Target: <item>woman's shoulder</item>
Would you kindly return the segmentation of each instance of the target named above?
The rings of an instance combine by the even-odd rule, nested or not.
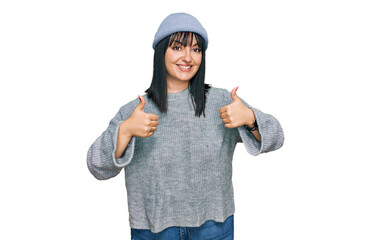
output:
[[[218,87],[210,86],[210,90],[215,92],[218,93],[216,92],[222,93],[220,92],[227,93],[228,91],[228,90],[224,88]]]
[[[225,99],[230,92],[226,89],[217,87],[210,86],[212,87],[210,87],[208,92],[211,97],[213,97]]]
[[[135,98],[131,100],[128,101],[130,102],[127,102],[121,106],[119,111],[120,111],[123,116],[129,115],[130,117],[130,115],[133,111],[138,105],[140,101],[138,97],[136,98]]]

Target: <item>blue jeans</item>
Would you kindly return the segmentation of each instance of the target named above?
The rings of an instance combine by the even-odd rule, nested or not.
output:
[[[212,220],[208,220],[202,225],[198,227],[169,227],[158,233],[153,233],[148,229],[135,229],[131,228],[131,240],[233,240],[234,236],[234,216],[230,215],[224,222],[216,222]]]

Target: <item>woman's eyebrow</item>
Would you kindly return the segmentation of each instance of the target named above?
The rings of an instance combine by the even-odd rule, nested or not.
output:
[[[175,39],[174,43],[178,43],[182,45],[183,46],[185,45],[180,41],[176,40]],[[195,46],[199,46],[199,44],[197,43],[192,46],[194,47]]]

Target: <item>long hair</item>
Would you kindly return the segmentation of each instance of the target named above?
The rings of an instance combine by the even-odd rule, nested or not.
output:
[[[172,45],[174,41],[179,41],[186,47],[189,39],[192,47],[193,35],[202,51],[202,58],[200,66],[196,74],[190,79],[190,83],[188,87],[191,94],[193,106],[195,110],[195,116],[200,117],[201,114],[205,115],[206,94],[211,86],[211,84],[205,84],[205,58],[204,39],[196,33],[190,32],[177,32],[165,38],[156,45],[154,54],[153,77],[150,87],[145,91],[149,99],[151,99],[158,107],[161,113],[167,113],[167,84],[166,77],[167,73],[165,63],[165,53],[168,47]]]

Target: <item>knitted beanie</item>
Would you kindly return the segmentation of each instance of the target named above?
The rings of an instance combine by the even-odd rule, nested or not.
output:
[[[155,35],[152,47],[155,49],[156,45],[163,39],[168,36],[174,33],[183,31],[188,32],[193,32],[198,34],[204,39],[205,43],[205,51],[208,46],[208,37],[206,31],[201,24],[196,18],[189,14],[185,13],[173,13],[168,16],[163,20],[158,29]]]

